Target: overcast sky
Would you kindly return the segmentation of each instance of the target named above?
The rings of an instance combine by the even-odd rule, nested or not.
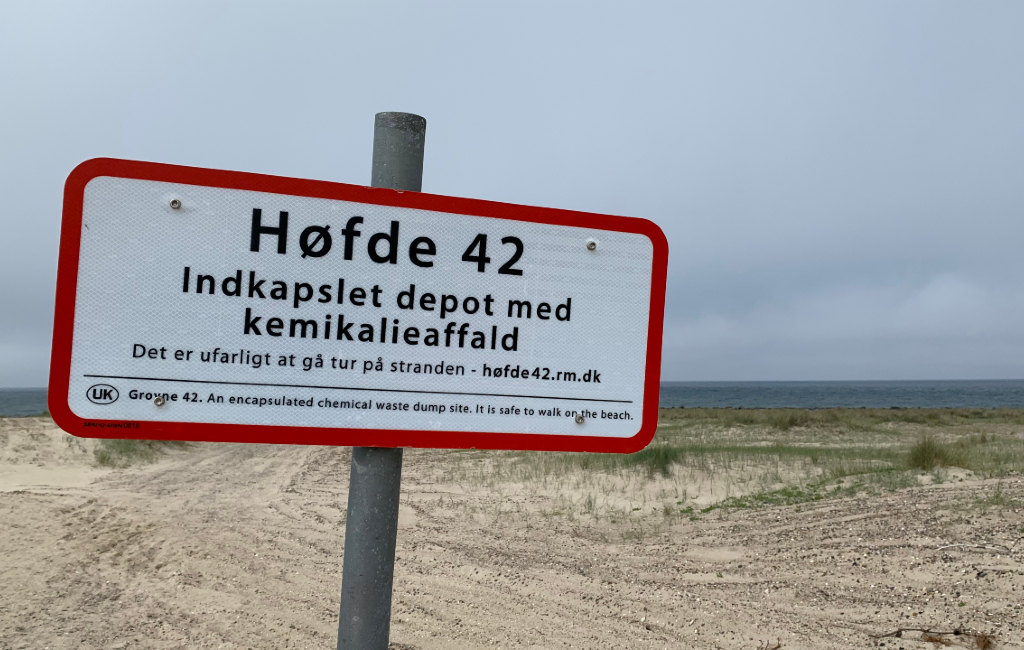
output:
[[[0,386],[43,386],[47,380],[62,189],[67,174],[83,159],[106,156],[368,184],[374,113],[387,110],[418,113],[428,120],[424,192],[650,218],[665,230],[670,247],[663,380],[1024,378],[1024,3],[1018,2],[614,2],[394,2],[176,2],[4,2],[0,11]]]

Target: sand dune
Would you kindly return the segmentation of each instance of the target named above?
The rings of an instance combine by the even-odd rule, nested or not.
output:
[[[642,532],[627,537],[610,519],[583,520],[558,513],[553,498],[523,485],[479,486],[451,471],[454,455],[439,451],[408,451],[405,463],[392,629],[395,647],[418,649],[523,648],[765,648],[804,648],[927,647],[915,632],[880,640],[869,637],[904,627],[982,630],[996,635],[1001,647],[1024,647],[1024,541],[1014,542],[1024,534],[1024,482],[1016,475],[999,482],[1002,507],[971,511],[959,505],[991,495],[996,481],[975,480],[906,489],[878,496],[827,500],[804,505],[716,512],[695,521],[641,508],[633,515]],[[69,438],[45,418],[0,419],[0,648],[331,648],[335,647],[349,462],[349,451],[339,448],[199,444],[169,452],[155,463],[114,470],[95,467],[91,442]],[[991,549],[964,546],[937,548],[954,543],[990,545]],[[971,639],[962,635],[947,638],[966,646]]]

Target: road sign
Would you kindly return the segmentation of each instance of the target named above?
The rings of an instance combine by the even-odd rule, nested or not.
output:
[[[650,221],[333,183],[110,159],[94,159],[77,166],[66,182],[60,250],[49,403],[54,420],[67,432],[89,437],[341,445],[632,452],[648,444],[656,428],[667,253],[665,235]]]

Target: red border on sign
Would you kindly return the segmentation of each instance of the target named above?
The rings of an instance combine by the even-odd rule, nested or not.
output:
[[[347,184],[145,162],[100,158],[83,162],[72,171],[65,184],[48,400],[51,416],[62,429],[79,437],[347,446],[490,449],[632,453],[648,445],[657,429],[661,356],[668,253],[668,243],[661,229],[649,220],[366,187]],[[68,402],[85,187],[92,179],[105,176],[242,190],[429,210],[518,221],[641,234],[647,236],[653,244],[653,258],[643,411],[640,431],[631,438],[483,432],[359,429],[150,421],[133,421],[130,428],[117,428],[122,421],[84,420],[73,413]]]

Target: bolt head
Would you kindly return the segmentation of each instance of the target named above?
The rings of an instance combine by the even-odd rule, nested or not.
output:
[[[586,247],[588,251],[595,251],[597,248],[597,243],[596,241],[591,239],[586,242]]]
[[[159,407],[162,407],[165,403],[165,399],[161,396],[157,396],[154,400],[154,404]]]
[[[182,202],[178,199],[172,199],[170,202],[170,206],[171,208],[176,210],[181,208],[182,204]]]
[[[582,414],[578,414],[575,416],[575,420],[577,424],[583,424],[585,420],[584,416]]]

